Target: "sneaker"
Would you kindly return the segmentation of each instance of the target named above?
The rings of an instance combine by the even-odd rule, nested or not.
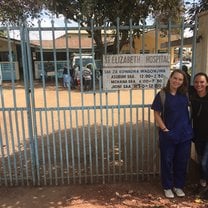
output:
[[[178,197],[184,197],[185,195],[185,194],[182,189],[178,188],[173,188],[173,190],[176,194]]]
[[[168,198],[174,198],[174,195],[171,189],[164,189],[165,197]]]
[[[206,180],[202,179],[200,179],[200,184],[202,187],[206,187],[207,183]]]

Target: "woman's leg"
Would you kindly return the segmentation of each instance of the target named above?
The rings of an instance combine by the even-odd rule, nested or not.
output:
[[[201,160],[203,174],[204,178],[202,178],[207,180],[208,178],[208,142],[205,142],[204,145],[204,152],[202,154],[202,162]]]
[[[161,180],[163,188],[164,189],[172,189],[173,187],[173,161],[175,149],[175,144],[173,143],[169,140],[165,138],[166,139],[160,139],[160,152],[161,170]]]
[[[195,147],[197,155],[197,157],[199,165],[199,169],[200,179],[206,180],[204,179],[206,179],[206,175],[204,171],[203,172],[202,162],[202,158],[205,156],[203,156],[205,151],[206,143],[207,142],[201,141],[196,141],[195,143]]]
[[[188,141],[184,142],[177,144],[176,145],[174,160],[173,166],[174,184],[175,187],[178,188],[183,188],[185,184],[185,181],[187,172],[187,168],[188,162],[190,158],[191,142],[192,141]]]

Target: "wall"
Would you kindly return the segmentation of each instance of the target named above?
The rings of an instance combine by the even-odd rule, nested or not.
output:
[[[208,12],[204,12],[200,14],[199,17],[198,22],[199,20],[199,27],[197,35],[196,53],[196,73],[202,71],[208,73],[208,28],[207,26]]]

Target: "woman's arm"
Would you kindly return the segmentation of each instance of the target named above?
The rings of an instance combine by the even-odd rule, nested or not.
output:
[[[157,124],[159,128],[163,131],[169,131],[165,125],[162,119],[159,111],[154,111],[154,117]]]

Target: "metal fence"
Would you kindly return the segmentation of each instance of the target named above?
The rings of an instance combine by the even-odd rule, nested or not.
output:
[[[102,89],[102,77],[94,76],[90,91],[84,91],[82,79],[79,87],[63,87],[62,78],[60,81],[57,65],[60,60],[57,56],[60,52],[65,55],[65,62],[69,67],[71,47],[66,40],[69,31],[76,31],[79,45],[78,51],[81,58],[83,54],[82,41],[82,32],[89,28],[77,27],[55,27],[52,21],[52,26],[48,28],[41,27],[41,22],[38,27],[0,28],[7,31],[8,56],[14,52],[12,45],[14,41],[11,37],[11,31],[19,32],[20,38],[19,42],[21,50],[19,66],[22,71],[22,80],[15,80],[11,63],[11,80],[2,82],[0,89],[0,186],[62,184],[105,183],[148,179],[159,174],[159,156],[157,140],[157,131],[150,106],[157,89],[137,89],[106,91]],[[178,47],[183,49],[184,29],[189,28],[194,29],[195,25],[162,25],[156,24],[148,26],[121,26],[118,21],[117,30],[129,30],[138,29],[143,30],[141,52],[145,54],[145,36],[147,31],[154,30],[155,49],[150,53],[158,53],[160,48],[157,40],[159,36],[161,27],[166,33],[168,38],[166,52],[171,54],[172,34],[175,29],[180,30],[181,43]],[[51,53],[54,66],[54,74],[53,79],[35,79],[35,61],[38,61],[39,66],[38,70],[44,72],[44,63],[48,61],[43,38],[45,33],[51,32]],[[65,35],[65,43],[61,51],[57,48],[55,35],[57,31]],[[93,31],[99,28],[90,28],[92,31],[90,51],[93,58],[96,51],[93,39]],[[33,33],[38,33],[38,44],[34,46],[31,42],[30,38]],[[116,28],[102,27],[105,41],[107,34]],[[194,65],[195,45],[193,40],[192,51],[192,65]],[[104,54],[112,53],[107,46],[108,42],[104,41],[105,48]],[[130,48],[133,47],[133,37],[130,32]],[[182,61],[183,50],[180,50],[179,56]],[[38,49],[39,61],[34,55]],[[9,63],[13,62],[12,56],[10,56]],[[116,47],[119,48],[119,37]]]

